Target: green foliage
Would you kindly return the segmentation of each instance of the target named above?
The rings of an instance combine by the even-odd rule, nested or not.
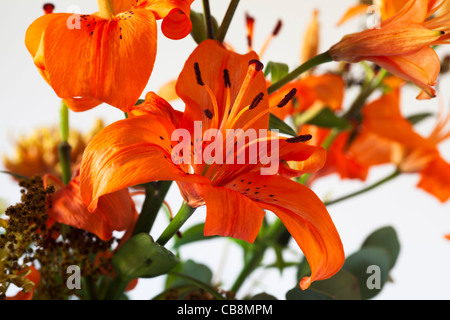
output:
[[[175,255],[164,247],[154,242],[153,238],[149,234],[140,233],[130,239],[117,251],[112,260],[112,266],[120,279],[131,280],[137,278],[149,278],[158,276],[166,273],[179,263],[179,261]]]
[[[203,13],[199,13],[192,10],[190,12],[190,19],[192,23],[192,26],[191,35],[195,42],[198,44],[207,39],[207,34],[205,22],[204,15]],[[217,21],[214,17],[210,17],[212,18],[213,31],[215,35],[216,34],[219,27]]]
[[[383,288],[385,283],[389,280],[389,273],[394,266],[400,251],[400,244],[395,230],[392,227],[388,226],[379,229],[370,234],[365,240],[359,250],[347,257],[343,266],[340,271],[330,278],[325,280],[313,282],[307,290],[302,291],[298,285],[286,293],[286,299],[291,300],[364,300],[371,299],[380,293]],[[311,271],[307,260],[304,258],[298,267],[298,282],[304,277],[310,275]]]

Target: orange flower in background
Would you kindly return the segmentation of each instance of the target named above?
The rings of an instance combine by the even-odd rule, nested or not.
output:
[[[106,241],[111,239],[113,231],[127,231],[133,228],[137,220],[138,216],[135,206],[130,194],[127,189],[119,190],[115,192],[102,196],[95,211],[89,212],[80,195],[79,176],[78,170],[72,179],[66,187],[57,178],[47,175],[44,179],[47,184],[49,179],[55,182],[59,188],[52,197],[48,210],[49,220],[50,225],[57,222],[90,232],[96,235],[101,239]]]
[[[41,74],[60,98],[64,99],[67,105],[74,111],[85,111],[105,102],[126,112],[136,103],[146,86],[152,71],[156,55],[156,19],[163,19],[161,26],[164,34],[169,38],[178,39],[189,34],[191,27],[189,17],[191,0],[172,1],[168,0],[139,1],[123,0],[98,0],[99,12],[89,15],[81,15],[65,13],[54,13],[46,14],[32,23],[27,31],[25,40],[26,46]]]
[[[402,116],[400,109],[400,96],[399,89],[395,89],[391,93],[387,94],[367,105],[363,110],[363,120],[361,132],[351,145],[350,150],[361,163],[371,166],[389,163],[394,163],[404,173],[420,173],[419,187],[430,193],[443,202],[447,201],[450,197],[450,165],[442,158],[438,149],[439,144],[450,137],[448,126],[450,119],[450,113],[445,116],[440,115],[437,125],[428,137],[423,137],[414,131],[413,125]]]
[[[315,74],[302,78],[301,78],[286,85],[284,87],[270,95],[270,101],[273,102],[278,101],[293,89],[296,89],[295,99],[291,100],[286,106],[272,111],[274,115],[281,119],[285,119],[287,116],[313,109],[314,108],[315,112],[319,112],[322,108],[327,107],[335,111],[341,110],[345,89],[345,82],[341,76],[333,74],[328,74],[314,75]]]
[[[401,11],[381,23],[381,27],[347,35],[339,42],[330,48],[329,52],[334,61],[344,61],[353,63],[365,60],[371,61],[390,72],[420,87],[424,91],[417,97],[421,99],[435,96],[434,86],[440,70],[440,60],[436,53],[430,46],[434,45],[448,43],[448,36],[446,32],[450,31],[450,16],[445,12],[436,17],[432,17],[444,3],[444,1],[422,0],[410,0]]]
[[[369,166],[359,162],[357,157],[348,149],[348,145],[350,137],[350,132],[344,131],[339,133],[327,151],[327,160],[323,168],[312,175],[308,182],[310,184],[318,178],[334,174],[338,174],[341,179],[351,179],[366,180],[368,174]],[[311,125],[303,125],[301,129],[300,133],[309,132],[314,138],[306,143],[313,145],[322,145],[325,140],[329,135],[330,129],[323,128]]]
[[[131,117],[117,122],[107,127],[94,138],[86,150],[82,161],[80,181],[82,198],[92,212],[97,206],[99,197],[133,185],[158,180],[171,180],[176,181],[185,200],[191,207],[198,207],[206,204],[207,212],[204,232],[206,236],[218,235],[229,236],[251,242],[255,240],[263,221],[265,209],[272,211],[281,219],[308,259],[312,272],[311,276],[301,280],[301,288],[306,289],[312,281],[329,278],[340,269],[344,261],[344,254],[339,235],[325,207],[318,197],[308,188],[280,175],[262,175],[260,170],[268,165],[258,161],[252,164],[205,162],[211,159],[194,160],[198,151],[204,151],[217,140],[208,135],[208,129],[217,129],[215,138],[222,141],[217,132],[223,133],[223,142],[230,141],[227,129],[255,130],[268,128],[269,112],[278,106],[269,107],[265,79],[261,71],[262,66],[254,52],[244,55],[240,55],[226,49],[216,41],[208,40],[201,43],[188,59],[179,77],[176,87],[179,96],[187,106],[181,118],[176,115],[169,117],[150,109],[150,113]],[[224,153],[221,159],[246,155],[250,155],[251,146],[261,142],[278,141],[279,161],[296,161],[303,165],[296,171],[297,175],[314,172],[324,165],[326,150],[301,143],[311,137],[304,136],[288,139],[271,134],[263,136],[259,132],[256,137],[249,137],[244,146],[237,146],[237,151],[231,155]],[[170,139],[177,128],[191,133],[192,140],[180,141]],[[164,107],[162,113],[166,115],[168,103],[152,94],[146,97]],[[195,139],[195,126],[202,123],[200,140]],[[282,107],[292,94],[277,104]],[[182,144],[189,146],[189,152],[179,148]],[[186,155],[193,161],[188,165],[184,160]],[[268,153],[275,149],[268,147]]]

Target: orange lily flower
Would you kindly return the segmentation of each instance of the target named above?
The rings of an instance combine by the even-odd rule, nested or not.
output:
[[[213,144],[208,137],[208,129],[217,129],[215,137],[220,141],[229,141],[228,129],[256,130],[268,128],[269,113],[278,106],[269,107],[265,79],[261,72],[262,66],[254,52],[241,55],[225,49],[218,41],[206,40],[201,43],[188,59],[178,79],[176,89],[179,96],[187,106],[181,118],[162,116],[154,112],[144,115],[134,116],[114,123],[103,130],[91,141],[83,156],[80,179],[82,199],[91,211],[97,207],[99,197],[126,187],[155,180],[171,180],[176,181],[185,200],[191,207],[198,207],[206,204],[207,212],[204,234],[208,236],[216,235],[229,236],[251,242],[255,240],[262,223],[265,209],[272,211],[281,219],[308,259],[312,271],[311,276],[301,280],[301,288],[306,289],[312,281],[329,278],[340,269],[344,261],[344,254],[339,235],[325,207],[318,197],[308,188],[280,175],[262,175],[260,169],[268,166],[260,161],[250,164],[210,162],[206,159],[188,164],[182,161],[186,154],[188,159],[195,160],[197,150],[204,151]],[[250,148],[258,142],[278,141],[279,161],[296,161],[302,164],[296,175],[317,171],[324,163],[326,154],[323,148],[309,146],[300,142],[309,138],[304,136],[288,139],[269,134],[262,136],[260,132],[256,137],[248,137],[248,142],[232,155],[235,161],[240,154],[250,155]],[[180,141],[170,138],[177,128],[193,134],[191,139]],[[202,123],[202,137],[195,139],[195,124]],[[178,146],[187,145],[190,151],[182,153]],[[170,120],[179,119],[178,127]],[[289,97],[278,103],[281,107]],[[225,132],[221,139],[217,132]],[[223,158],[229,159],[229,154],[224,153]],[[158,99],[152,94],[150,99]],[[159,105],[169,105],[163,101]]]
[[[98,0],[99,12],[89,15],[81,15],[65,13],[54,13],[46,14],[33,22],[27,30],[25,42],[37,68],[59,97],[65,100],[66,104],[74,111],[85,111],[105,102],[126,112],[136,103],[146,86],[152,71],[156,55],[156,19],[163,19],[161,26],[164,34],[169,38],[178,39],[188,35],[191,29],[189,17],[191,0],[180,0],[176,1],[164,0]]]
[[[450,120],[450,114],[444,117],[440,116],[437,125],[429,136],[425,138],[415,132],[412,124],[402,116],[400,109],[400,96],[399,89],[394,89],[393,91],[370,103],[363,110],[363,120],[361,132],[351,145],[350,150],[361,163],[370,166],[389,163],[395,163],[401,171],[407,173],[419,173],[421,177],[418,186],[436,197],[443,202],[447,201],[450,197],[450,165],[442,158],[438,149],[438,144],[450,137],[450,130],[445,128]]]
[[[64,186],[61,181],[50,175],[44,176],[44,181],[51,179],[59,185],[60,189],[55,192],[51,199],[51,203],[48,208],[49,222],[50,225],[56,221],[63,224],[88,231],[96,235],[101,239],[106,241],[111,239],[113,231],[130,231],[134,226],[137,220],[138,216],[135,206],[130,194],[127,189],[120,190],[103,196],[99,199],[99,204],[94,212],[89,212],[80,195],[79,176],[78,170],[68,185]]]
[[[435,96],[434,86],[440,70],[440,60],[436,53],[430,46],[434,45],[448,43],[448,36],[446,32],[450,31],[450,14],[444,13],[432,18],[433,14],[437,12],[444,2],[433,0],[410,0],[401,11],[381,23],[381,27],[347,35],[339,42],[330,48],[329,52],[334,61],[345,61],[353,63],[365,60],[371,61],[390,72],[420,87],[423,91],[417,98],[422,99]]]

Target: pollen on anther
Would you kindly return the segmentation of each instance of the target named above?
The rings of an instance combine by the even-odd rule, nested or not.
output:
[[[297,93],[297,89],[295,88],[294,88],[290,90],[288,94],[278,103],[277,107],[280,108],[284,107],[295,95]]]
[[[198,62],[194,63],[194,68],[197,82],[200,86],[204,86],[204,83],[201,76],[200,68],[198,63],[196,63]]]
[[[223,74],[225,88],[230,88],[231,86],[230,78],[229,75],[229,71],[226,69],[224,69]]]
[[[251,110],[257,107],[260,102],[261,102],[264,97],[264,92],[263,94],[262,92],[258,94],[253,100],[249,108],[249,110]]]
[[[213,114],[209,109],[205,109],[204,112],[205,116],[209,119],[211,120],[213,118]]]
[[[295,137],[286,139],[286,142],[291,143],[305,142],[308,141],[312,139],[312,135],[308,134],[304,135],[302,135]]]
[[[253,59],[249,61],[249,65],[250,65],[254,64],[255,66],[255,70],[259,72],[260,71],[264,68],[264,66],[262,62],[256,59]]]
[[[55,7],[52,3],[46,3],[43,5],[43,9],[46,15],[47,14],[53,13],[53,11]]]

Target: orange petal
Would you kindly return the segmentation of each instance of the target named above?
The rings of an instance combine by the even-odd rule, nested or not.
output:
[[[153,68],[156,52],[156,23],[153,15],[149,10],[142,9],[134,11],[132,15],[128,13],[119,15],[110,20],[106,20],[94,15],[83,16],[67,14],[56,14],[46,15],[36,20],[28,29],[26,39],[27,47],[34,59],[36,65],[58,96],[68,101],[70,106],[70,101],[82,98],[92,106],[92,100],[105,102],[126,112],[139,98],[147,83]],[[74,28],[67,27],[74,18]],[[76,110],[83,109],[77,100]],[[36,40],[40,39],[38,48]]]
[[[171,137],[174,127],[167,119],[152,115],[143,115],[122,120],[114,123],[104,129],[95,136],[86,149],[83,156],[80,173],[80,183],[82,199],[91,212],[97,207],[97,201],[100,196],[120,190],[127,187],[158,180],[168,180],[194,182],[208,182],[206,178],[188,174],[181,168],[173,163],[171,159]]]
[[[424,190],[433,195],[442,202],[446,202],[450,197],[450,164],[443,159],[439,156],[438,156],[425,167],[420,173],[421,178],[418,184],[418,187]]]
[[[207,213],[204,232],[205,236],[212,236],[214,235],[227,236],[253,243],[261,227],[264,216],[264,211],[256,204],[251,200],[237,192],[221,187],[215,187],[210,185],[198,184],[195,187],[204,199],[207,207]]]
[[[421,88],[430,98],[436,96],[434,87],[437,77],[440,71],[440,61],[435,51],[429,47],[425,47],[417,52],[410,54],[401,56],[379,57],[373,57],[369,59],[388,71],[406,80],[411,82]],[[419,95],[420,99],[424,97],[423,95]]]
[[[220,118],[219,124],[222,118],[225,109],[226,93],[223,76],[224,68],[229,71],[231,86],[231,105],[235,101],[241,86],[246,76],[249,62],[254,59],[258,59],[258,56],[253,52],[243,55],[227,50],[223,45],[216,41],[212,40],[204,40],[193,52],[186,62],[176,84],[176,91],[180,98],[185,102],[186,106],[185,113],[186,123],[191,123],[194,121],[200,121],[205,118],[204,113],[204,109],[214,110],[211,99],[206,90],[203,86],[198,85],[194,68],[194,64],[198,62],[203,82],[210,87],[217,100]],[[238,111],[251,104],[254,98],[263,91],[266,97],[258,105],[258,111],[264,110],[268,108],[268,103],[266,86],[266,82],[263,73],[259,72],[251,84]],[[237,128],[242,127],[254,117],[254,113],[246,112],[235,126]],[[268,114],[256,122],[253,128],[267,129],[269,116]]]
[[[118,191],[102,196],[99,200],[97,208],[93,213],[89,212],[86,206],[82,201],[80,194],[79,179],[77,177],[66,186],[55,193],[52,198],[52,206],[49,210],[49,217],[59,222],[76,228],[85,230],[97,235],[101,239],[106,241],[112,238],[112,231],[124,231],[135,225],[138,215],[134,203],[127,189]]]
[[[190,14],[190,6],[194,0],[114,0],[110,1],[113,7],[113,13],[116,14],[133,9],[147,9],[153,12],[157,20],[158,19],[163,19],[161,26],[163,34],[167,37],[175,40],[183,38],[190,33],[192,26],[191,22],[189,18]]]
[[[310,277],[305,277],[301,282],[302,289],[306,289],[312,281],[327,279],[339,271],[343,264],[345,257],[342,244],[338,233],[325,206],[317,196],[308,188],[291,180],[278,176],[262,176],[250,173],[229,183],[225,186],[241,193],[255,201],[261,208],[270,210],[280,218],[307,258],[312,272]]]
[[[371,132],[376,134],[380,137],[390,140],[411,148],[427,148],[434,149],[435,147],[432,143],[415,132],[412,124],[402,116],[400,109],[400,93],[399,89],[396,89],[365,106],[363,110],[364,127]]]
[[[367,9],[369,8],[369,5],[367,4],[360,3],[349,8],[342,17],[338,23],[338,25],[341,25],[351,19],[357,16],[362,15],[367,13]]]
[[[156,115],[167,119],[177,127],[184,113],[174,110],[170,104],[164,99],[158,95],[153,92],[148,92],[145,98],[145,102],[139,105],[130,108],[130,116],[137,116],[141,115],[150,114]]]

